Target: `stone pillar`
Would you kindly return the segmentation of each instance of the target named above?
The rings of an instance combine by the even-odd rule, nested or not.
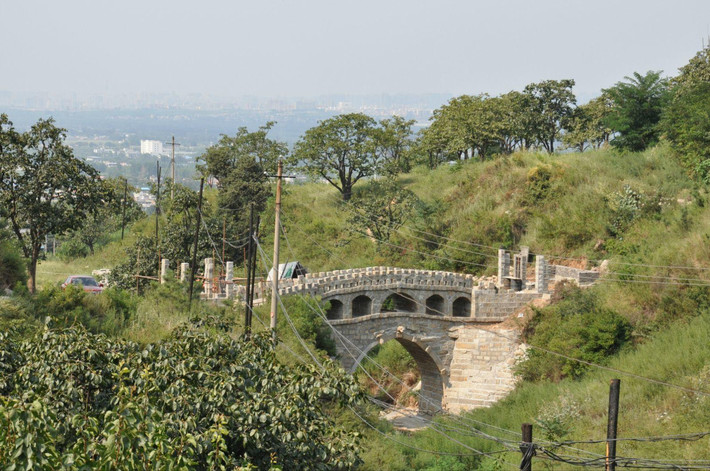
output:
[[[506,250],[502,248],[498,250],[498,285],[502,287],[505,281],[505,277],[509,276],[510,259],[510,255],[506,251]]]
[[[205,279],[204,286],[204,291],[208,298],[212,298],[213,290],[214,264],[214,260],[211,258],[207,258],[204,260],[205,264],[205,268],[204,275]]]
[[[225,264],[225,293],[227,298],[233,297],[234,291],[233,279],[234,275],[233,261],[227,261]]]
[[[189,281],[189,276],[190,270],[189,263],[181,263],[180,266],[180,281],[184,283]]]
[[[542,294],[547,292],[548,288],[547,263],[543,255],[537,255],[535,262],[535,274],[536,292]]]
[[[529,247],[521,246],[520,249],[521,260],[522,282],[522,289],[525,290],[526,288],[527,280],[526,282],[527,276],[527,272],[529,252]]]
[[[169,260],[167,259],[161,259],[160,278],[160,283],[163,284],[166,282],[167,272],[169,268]]]

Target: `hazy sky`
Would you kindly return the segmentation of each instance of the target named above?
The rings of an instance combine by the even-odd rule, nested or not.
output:
[[[284,97],[330,94],[417,93],[498,93],[521,88],[528,83],[550,78],[574,78],[578,96],[592,96],[635,71],[660,70],[672,75],[698,51],[710,32],[710,0],[586,0],[395,1],[283,0],[240,1],[234,0],[0,0],[0,90],[98,93],[171,92],[237,96],[248,95]]]

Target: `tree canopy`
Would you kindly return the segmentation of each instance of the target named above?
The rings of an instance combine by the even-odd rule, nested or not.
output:
[[[607,115],[605,122],[616,134],[611,142],[612,145],[620,149],[632,151],[641,151],[657,143],[660,136],[658,125],[660,120],[663,108],[667,101],[668,95],[667,80],[661,78],[661,71],[648,71],[644,76],[636,72],[630,77],[625,77],[625,82],[619,82],[614,86],[603,91],[609,96],[613,104],[611,112]]]
[[[11,228],[25,256],[29,260],[30,290],[35,291],[36,269],[45,237],[50,234],[58,235],[81,226],[87,215],[101,206],[106,195],[97,171],[82,160],[75,158],[70,147],[65,144],[66,131],[55,126],[53,119],[40,119],[28,132],[18,133],[6,115],[0,117],[0,210],[10,223]]]
[[[377,124],[374,119],[361,113],[351,113],[336,116],[321,122],[316,126],[306,131],[304,135],[295,145],[293,157],[294,162],[300,162],[306,172],[313,176],[323,178],[340,191],[345,202],[351,198],[353,185],[363,178],[373,175],[377,168],[378,160],[376,150],[375,132]]]

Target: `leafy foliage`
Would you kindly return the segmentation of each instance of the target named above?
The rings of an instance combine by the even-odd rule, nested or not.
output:
[[[374,238],[379,247],[389,241],[391,235],[410,217],[417,199],[413,192],[404,188],[391,178],[377,180],[370,183],[367,194],[351,201],[353,210],[348,220],[348,224],[352,225],[355,230]]]
[[[360,179],[373,175],[377,168],[377,159],[375,137],[376,123],[374,119],[361,113],[351,113],[334,117],[321,122],[316,126],[306,131],[303,137],[296,143],[293,157],[295,162],[301,162],[305,171],[312,176],[325,179],[341,193],[344,201],[348,201],[352,195],[352,188]]]
[[[555,143],[558,139],[561,131],[572,114],[573,107],[576,103],[576,97],[572,91],[575,81],[571,79],[563,80],[548,80],[527,85],[523,93],[528,97],[531,114],[531,130],[538,142],[542,144],[548,153],[553,153]]]
[[[255,335],[251,341],[237,341],[219,330],[220,323],[205,319],[176,330],[168,340],[142,348],[135,344],[88,333],[81,328],[51,329],[31,341],[15,342],[2,336],[0,382],[4,398],[0,404],[0,465],[36,469],[85,469],[89,466],[104,469],[232,469],[242,466],[264,469],[349,469],[358,463],[356,444],[357,436],[336,427],[326,409],[359,401],[357,386],[327,362],[325,373],[308,366],[285,367],[276,360],[269,336]]]
[[[663,114],[662,125],[665,135],[676,155],[692,175],[706,184],[710,183],[710,79],[706,81],[680,89]]]
[[[667,80],[661,78],[661,71],[648,71],[644,76],[635,71],[632,77],[625,77],[626,82],[619,82],[614,86],[603,91],[609,96],[614,106],[605,121],[608,126],[618,134],[612,139],[611,144],[620,149],[634,151],[641,151],[657,143],[660,135],[658,127],[662,111],[668,96]]]
[[[55,126],[53,119],[39,120],[27,133],[17,133],[6,115],[2,114],[0,118],[0,209],[10,222],[11,228],[25,256],[29,261],[30,288],[34,292],[37,266],[41,246],[48,234],[61,234],[79,227],[86,216],[101,204],[103,194],[97,171],[87,163],[74,157],[70,147],[64,143],[66,131]]]
[[[624,317],[609,309],[602,306],[594,291],[589,290],[585,291],[573,285],[559,287],[559,302],[545,308],[535,310],[525,329],[524,335],[528,343],[532,346],[527,353],[527,358],[518,365],[518,371],[525,380],[536,381],[544,379],[559,380],[566,377],[579,377],[589,368],[584,364],[548,353],[535,346],[555,352],[562,352],[571,357],[598,364],[604,364],[610,356],[616,353],[630,340],[631,326]]]

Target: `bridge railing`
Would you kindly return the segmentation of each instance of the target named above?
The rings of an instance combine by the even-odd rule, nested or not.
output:
[[[363,287],[372,287],[394,285],[408,285],[421,288],[442,287],[457,288],[463,291],[470,291],[479,278],[473,275],[430,270],[408,269],[389,267],[369,267],[363,268],[311,273],[294,279],[279,281],[279,293],[288,294],[299,292],[311,292],[324,294],[328,292]]]

